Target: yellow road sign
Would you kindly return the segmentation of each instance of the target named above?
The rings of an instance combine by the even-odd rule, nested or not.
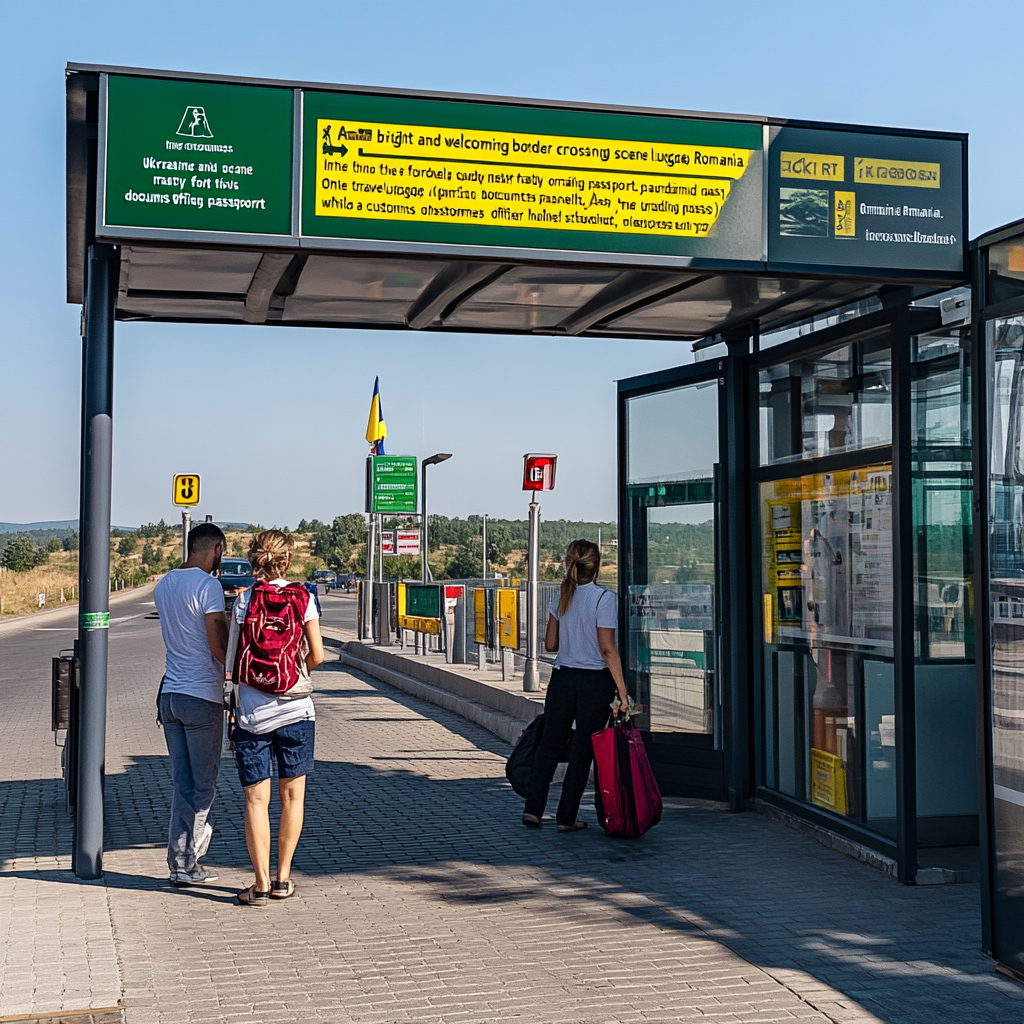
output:
[[[178,474],[173,477],[173,504],[180,506],[194,506],[199,504],[200,486],[200,478],[198,474]]]

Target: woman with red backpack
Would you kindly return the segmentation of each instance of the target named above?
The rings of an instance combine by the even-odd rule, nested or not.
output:
[[[315,715],[309,671],[320,665],[324,657],[317,602],[303,584],[287,582],[284,577],[292,561],[293,549],[290,537],[278,530],[264,530],[252,540],[248,553],[255,584],[240,595],[233,606],[227,660],[234,689],[235,726],[232,735],[240,781],[245,793],[245,835],[256,881],[238,894],[238,902],[247,906],[266,906],[270,898],[284,899],[293,895],[296,887],[290,877],[292,860],[302,828],[306,777],[314,765]],[[281,806],[276,879],[270,877],[271,830],[269,816],[272,756],[277,760]]]

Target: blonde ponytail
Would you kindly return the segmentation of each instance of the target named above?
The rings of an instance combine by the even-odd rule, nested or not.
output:
[[[569,543],[565,559],[566,573],[560,587],[560,598],[558,606],[558,613],[561,617],[569,609],[578,586],[588,584],[596,580],[600,567],[601,556],[599,547],[591,541],[580,539]]]

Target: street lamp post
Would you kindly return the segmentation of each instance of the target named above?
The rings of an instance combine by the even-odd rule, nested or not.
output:
[[[427,474],[428,467],[446,461],[452,457],[452,453],[438,453],[422,461],[421,478],[421,516],[422,520],[421,573],[421,580],[424,584],[430,581],[430,572],[428,562],[429,541],[428,534]]]

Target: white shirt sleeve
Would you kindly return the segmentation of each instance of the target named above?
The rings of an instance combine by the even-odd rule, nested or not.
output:
[[[218,579],[211,576],[203,589],[201,597],[204,614],[208,614],[225,611],[225,602],[223,589]]]
[[[617,595],[609,590],[600,596],[597,611],[597,628],[617,628],[618,622]]]

